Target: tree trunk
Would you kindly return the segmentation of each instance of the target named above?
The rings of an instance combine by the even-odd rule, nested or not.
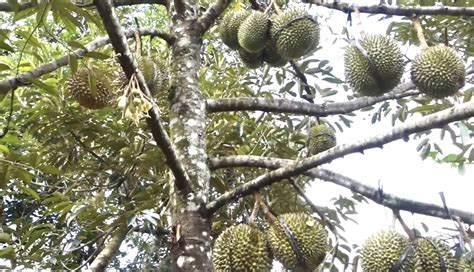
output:
[[[186,1],[185,12],[175,15],[172,32],[177,37],[173,46],[171,59],[172,77],[170,99],[171,104],[170,123],[170,134],[173,143],[191,181],[189,194],[179,190],[175,187],[171,195],[171,214],[173,230],[173,241],[171,253],[172,265],[172,271],[212,271],[211,256],[210,221],[199,212],[208,200],[210,171],[207,164],[206,145],[206,117],[205,101],[202,95],[199,84],[200,50],[202,42],[199,28],[191,1]]]

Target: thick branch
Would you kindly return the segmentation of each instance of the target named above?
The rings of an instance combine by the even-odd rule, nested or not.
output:
[[[202,33],[206,32],[212,25],[220,15],[228,6],[230,4],[231,0],[217,0],[214,4],[210,6],[202,16],[198,19],[198,23],[201,27],[201,29]]]
[[[370,6],[357,6],[358,11],[363,13],[392,15],[405,16],[409,17],[417,15],[440,15],[463,16],[474,16],[474,8],[470,7],[461,7],[439,6],[406,7],[391,6],[383,5],[374,5]],[[338,10],[346,13],[355,11],[354,7],[350,4],[344,3],[339,3],[339,1],[334,1],[308,0],[304,0],[304,2],[326,7],[332,9]]]
[[[102,1],[97,1],[96,6],[99,13],[103,21],[106,30],[109,36],[120,63],[128,79],[129,79],[136,73],[140,88],[144,92],[147,97],[151,97],[150,93],[148,89],[142,74],[137,68],[137,64],[134,60],[128,46],[125,35],[111,4],[111,0],[104,0]],[[189,193],[191,189],[190,184],[190,180],[180,160],[162,122],[159,117],[159,111],[156,105],[153,106],[148,113],[149,117],[146,120],[156,143],[161,149],[166,157],[167,163],[175,177],[175,183],[180,192],[185,194]]]
[[[0,95],[20,86],[25,86],[31,84],[27,79],[30,78],[37,78],[45,74],[52,72],[61,67],[68,65],[70,57],[82,58],[86,53],[91,52],[111,42],[108,37],[101,37],[83,46],[86,49],[79,49],[68,55],[66,55],[43,65],[33,70],[8,79],[0,80]],[[128,38],[132,38],[137,33],[142,36],[156,36],[162,38],[170,44],[174,43],[174,37],[167,33],[161,31],[143,28],[143,29],[128,30],[124,35]]]
[[[111,238],[106,244],[102,250],[94,260],[90,266],[88,270],[94,272],[105,271],[105,270],[109,264],[113,257],[115,255],[124,239],[125,239],[130,228],[127,227],[125,223],[120,225],[114,233]]]
[[[339,185],[368,198],[381,205],[388,207],[392,209],[403,210],[419,214],[446,219],[451,219],[444,206],[420,202],[395,196],[395,195],[385,193],[381,194],[378,189],[366,185],[360,182],[350,178],[325,169],[315,168],[306,172],[305,175],[330,182]],[[215,169],[229,167],[259,167],[275,169],[294,163],[293,160],[274,158],[266,158],[258,156],[229,156],[221,158],[211,158],[210,163],[211,169]],[[455,209],[450,209],[452,214],[460,217],[465,224],[474,224],[474,213]]]
[[[428,130],[434,128],[442,127],[452,122],[467,119],[474,116],[474,101],[470,102],[464,103],[442,111],[400,125],[387,132],[360,140],[353,143],[340,145],[311,157],[296,162],[270,172],[240,186],[225,193],[207,205],[208,212],[212,213],[234,199],[240,197],[250,194],[263,187],[282,180],[288,178],[302,174],[307,171],[318,166],[328,163],[336,159],[355,152],[362,152],[367,149],[381,147],[385,144],[406,137],[411,134]]]
[[[396,99],[419,94],[419,91],[407,91],[415,87],[412,83],[405,83],[400,85],[393,91],[384,95],[376,97],[364,97],[356,99],[352,101],[344,102],[312,104],[306,102],[294,101],[286,99],[278,99],[256,98],[248,97],[220,99],[211,99],[207,100],[207,108],[208,112],[249,111],[255,110],[267,112],[286,113],[301,114],[305,115],[322,117],[335,114],[344,114],[370,106],[380,102],[392,99]]]
[[[167,1],[165,0],[114,0],[113,3],[115,7],[121,6],[125,6],[143,4],[156,4],[167,5]],[[12,12],[13,8],[10,4],[5,2],[1,2],[0,5],[0,11],[7,12]],[[19,5],[19,7],[18,11],[25,10],[25,9],[33,7],[35,5],[31,2],[26,2],[28,3],[23,3]]]

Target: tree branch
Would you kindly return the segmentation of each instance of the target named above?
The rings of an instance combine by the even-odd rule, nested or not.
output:
[[[74,51],[70,54],[64,56],[50,62],[44,64],[33,70],[8,79],[0,80],[0,95],[4,94],[13,89],[22,86],[26,86],[31,84],[28,80],[28,78],[37,78],[43,75],[54,71],[69,64],[69,60],[71,57],[82,58],[86,53],[91,52],[111,42],[108,37],[101,37],[83,46],[86,49],[79,49]],[[124,35],[128,38],[132,38],[137,33],[142,36],[154,36],[159,37],[171,44],[175,41],[175,37],[169,34],[161,31],[143,28],[126,31]]]
[[[128,79],[132,77],[133,73],[137,75],[139,86],[142,91],[147,97],[151,97],[142,73],[138,70],[136,61],[134,61],[126,40],[123,29],[118,20],[110,0],[97,1],[96,6],[100,16],[103,20],[104,26],[109,36],[120,63]],[[174,175],[175,179],[175,184],[182,194],[188,194],[191,190],[190,183],[191,183],[182,163],[179,158],[162,122],[159,117],[159,110],[153,102],[153,106],[148,113],[149,117],[145,118],[152,133],[154,140],[164,153],[167,163]]]
[[[231,1],[232,0],[217,0],[214,4],[209,7],[202,16],[198,19],[198,23],[201,27],[202,34],[203,33],[205,33],[212,25],[220,15],[229,5]]]
[[[434,128],[442,127],[452,122],[467,119],[474,116],[474,101],[463,103],[437,113],[422,117],[417,120],[405,123],[398,126],[387,132],[371,137],[353,142],[355,143],[339,145],[335,147],[311,157],[298,161],[270,172],[231,190],[225,193],[207,205],[208,213],[212,213],[229,202],[236,198],[248,195],[263,187],[282,180],[288,178],[302,174],[312,168],[331,162],[331,161],[346,155],[357,152],[362,152],[367,149],[378,147],[383,147],[384,144],[406,137],[411,134],[428,130]]]
[[[143,4],[159,4],[167,6],[167,1],[165,0],[114,0],[113,3],[115,7],[124,6]],[[12,12],[14,11],[13,6],[6,2],[1,2],[0,5],[0,11],[7,12]],[[19,6],[18,11],[21,11],[35,6],[32,2],[28,2],[26,3],[21,3]]]
[[[382,195],[378,189],[368,186],[360,182],[350,178],[322,168],[315,168],[308,171],[304,174],[311,177],[327,181],[349,189],[354,192],[362,195],[381,205],[388,207],[392,209],[403,210],[419,214],[446,219],[450,219],[450,215],[448,214],[443,206],[420,202],[395,196],[395,195],[384,193]],[[214,158],[210,159],[210,168],[214,170],[227,167],[260,167],[272,169],[276,169],[287,165],[294,164],[293,160],[282,159],[278,158],[268,158],[257,156],[248,156],[240,155],[238,156],[231,156],[220,158]],[[455,209],[450,209],[452,215],[458,216],[467,224],[474,224],[474,213]]]
[[[363,13],[378,14],[405,16],[409,17],[417,15],[440,15],[463,16],[474,16],[474,8],[470,7],[462,7],[440,6],[433,6],[411,7],[404,7],[381,5],[373,5],[371,6],[357,6],[358,11]],[[316,0],[305,0],[302,2],[314,4],[318,6],[323,6],[327,8],[338,10],[346,13],[355,11],[355,7],[350,4],[345,3],[341,3],[337,1],[332,1],[332,3],[327,3],[326,1]]]
[[[407,91],[414,88],[413,83],[405,83],[398,86],[391,92],[381,96],[375,97],[364,97],[356,99],[352,101],[345,102],[327,103],[314,104],[286,99],[278,99],[256,98],[249,97],[218,99],[211,99],[207,100],[207,110],[212,113],[234,111],[246,111],[255,110],[267,112],[286,113],[301,114],[305,115],[322,117],[335,114],[344,114],[370,106],[380,102],[392,99],[396,99],[419,94],[419,91]]]
[[[126,237],[128,232],[131,228],[127,227],[125,222],[118,226],[118,229],[114,233],[111,238],[106,244],[102,250],[97,256],[91,264],[88,270],[94,272],[105,271],[111,260],[118,250],[121,244]]]

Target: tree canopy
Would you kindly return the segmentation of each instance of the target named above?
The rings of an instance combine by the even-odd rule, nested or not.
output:
[[[358,248],[352,248],[349,234],[344,232],[344,225],[357,211],[357,203],[368,202],[391,209],[408,234],[419,233],[406,226],[398,211],[406,211],[454,221],[457,227],[452,250],[458,261],[470,254],[474,248],[471,226],[474,222],[474,212],[470,206],[462,210],[400,197],[325,168],[325,164],[351,154],[383,146],[400,139],[420,142],[417,148],[421,158],[454,165],[462,172],[474,161],[473,133],[474,35],[474,1],[382,1],[378,5],[359,6],[329,1],[134,0],[75,1],[65,0],[0,1],[0,201],[0,268],[11,269],[93,270],[102,271],[108,267],[123,270],[212,271],[212,246],[217,237],[228,227],[249,221],[263,230],[268,229],[273,217],[288,213],[304,212],[316,219],[329,235],[329,250],[319,270],[342,271],[358,264]],[[262,55],[256,69],[243,54],[223,43],[220,26],[226,14],[242,9],[263,11],[274,16],[293,8],[306,9],[318,26],[320,43],[301,57],[286,59],[282,67],[272,67]],[[402,49],[404,72],[402,79],[385,93],[367,97],[354,89],[344,76],[344,56],[327,55],[327,48],[338,47],[337,53],[354,44],[360,51],[358,23],[363,23],[366,13],[389,26],[382,34],[395,40]],[[416,55],[423,50],[440,44],[453,49],[464,64],[466,75],[458,91],[448,97],[434,98],[420,91],[409,70]],[[363,115],[371,117],[371,123],[388,122],[391,128],[376,135],[364,135],[364,139],[311,153],[312,127],[323,123],[337,135],[361,123]],[[305,192],[316,180],[331,182],[352,192],[350,197],[336,196],[331,204],[314,203]],[[80,88],[90,91],[93,100],[104,94],[105,107],[88,108],[77,101],[83,98]],[[367,53],[362,50],[362,59],[368,59],[368,69],[375,68]],[[370,26],[361,30],[368,34],[374,32]],[[449,147],[440,140],[450,137]],[[334,17],[346,18],[342,23]]]

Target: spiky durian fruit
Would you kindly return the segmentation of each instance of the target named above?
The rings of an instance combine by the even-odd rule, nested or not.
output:
[[[259,52],[255,53],[249,52],[242,48],[238,50],[241,61],[250,69],[255,69],[261,67],[263,64],[263,57],[262,52]]]
[[[99,109],[111,105],[113,96],[111,88],[111,83],[108,77],[95,68],[80,68],[68,79],[68,86],[69,92],[75,100],[77,100],[81,106],[91,109]]]
[[[220,24],[219,28],[219,32],[222,42],[228,46],[232,49],[236,50],[240,47],[238,41],[238,31],[240,26],[250,13],[244,10],[234,10],[227,13],[223,18]]]
[[[336,146],[336,140],[335,131],[327,125],[323,124],[319,124],[312,127],[309,134],[309,142],[308,144],[309,148],[309,152],[311,155],[315,155],[319,153],[327,150],[335,146]]]
[[[265,47],[263,53],[263,61],[267,63],[269,66],[274,67],[279,67],[283,66],[288,63],[288,59],[283,57],[278,54],[276,48],[275,44],[271,41],[269,41]]]
[[[310,216],[304,213],[288,213],[278,217],[279,220],[284,222],[293,236],[294,240],[301,251],[302,257],[305,264],[301,264],[297,256],[290,243],[290,239],[286,234],[282,225],[278,222],[274,222],[270,227],[267,233],[268,240],[273,253],[276,259],[282,263],[286,268],[295,271],[305,271],[314,269],[322,263],[325,257],[328,245],[328,238],[323,226]]]
[[[472,262],[469,255],[469,259],[467,256],[462,256],[459,261],[459,263],[458,270],[456,271],[463,272],[470,272],[474,271],[474,259]],[[469,253],[467,254],[470,255]]]
[[[412,80],[420,91],[431,97],[438,98],[446,97],[452,95],[465,85],[466,69],[461,59],[453,49],[443,46],[433,46],[435,47],[430,47],[419,54],[414,60],[412,65],[411,74]]]
[[[354,90],[366,96],[379,96],[391,90],[399,83],[404,71],[404,64],[401,52],[396,42],[389,37],[381,35],[365,35],[360,42],[360,47],[353,45],[347,47],[345,51],[344,62],[345,60],[345,76],[347,81]],[[363,50],[367,54],[364,56]]]
[[[296,9],[294,10],[287,11],[280,15],[275,17],[272,21],[271,31],[270,29],[271,38],[275,44],[278,54],[285,58],[292,59],[301,57],[316,49],[319,41],[320,30],[317,21],[305,11]]]
[[[245,224],[241,224],[230,227],[223,231],[216,240],[213,249],[213,263],[215,271],[270,271],[272,266],[272,258],[269,250],[268,243],[263,232],[256,228]]]
[[[414,245],[414,255],[413,253],[414,260],[415,270],[421,272],[441,271],[441,262],[443,262],[444,266],[447,271],[454,271],[458,268],[458,263],[456,259],[450,251],[448,246],[441,241],[437,239],[420,238],[415,240]]]
[[[362,270],[365,272],[372,272],[389,271],[394,265],[400,261],[406,250],[409,245],[409,242],[407,238],[398,232],[391,230],[386,231],[381,231],[371,236],[363,245],[361,254],[362,264]],[[400,271],[410,271],[412,268],[411,254],[407,254],[405,259],[400,266]]]
[[[256,53],[262,51],[267,41],[269,29],[269,18],[267,14],[259,11],[253,11],[242,23],[239,28],[238,33],[238,41],[240,46],[249,52]]]
[[[155,61],[152,57],[142,56],[137,59],[138,63],[138,67],[143,75],[148,88],[151,94],[155,94],[158,92],[166,89],[168,85],[168,74],[164,66],[161,62]]]

